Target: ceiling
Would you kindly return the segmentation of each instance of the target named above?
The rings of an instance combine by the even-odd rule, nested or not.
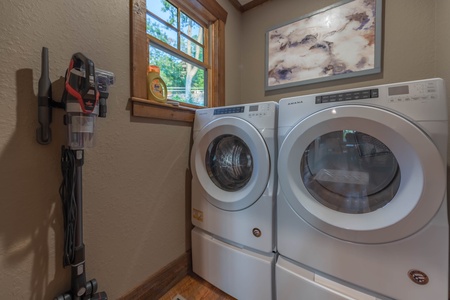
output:
[[[238,2],[242,5],[244,5],[252,1],[253,0],[238,0]]]
[[[237,9],[242,12],[244,12],[257,6],[265,2],[270,1],[268,0],[229,0],[233,6]]]

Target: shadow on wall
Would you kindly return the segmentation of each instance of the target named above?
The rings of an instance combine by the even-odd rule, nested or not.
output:
[[[58,191],[61,179],[59,163],[62,133],[61,129],[53,131],[53,144],[42,146],[36,142],[35,132],[38,125],[37,118],[37,97],[33,90],[33,73],[31,69],[21,69],[16,72],[16,88],[17,92],[16,121],[14,132],[0,154],[0,163],[1,169],[0,176],[1,190],[0,233],[3,270],[7,274],[3,283],[7,288],[2,294],[10,299],[51,299],[61,293],[61,289],[68,288],[70,284],[70,271],[62,269],[63,224],[60,201]],[[62,122],[62,113],[56,121],[54,116],[54,123]],[[63,127],[53,123],[52,128],[57,129]],[[14,99],[3,99],[3,101],[14,101]]]

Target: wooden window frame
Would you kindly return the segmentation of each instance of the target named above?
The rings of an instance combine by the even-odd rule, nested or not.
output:
[[[195,111],[198,107],[187,103],[179,102],[178,106],[158,102],[147,99],[146,77],[148,62],[148,42],[146,28],[146,0],[130,0],[130,6],[131,22],[130,26],[131,46],[131,90],[132,116],[144,117],[193,123]],[[225,102],[225,26],[227,12],[214,0],[169,0],[175,5],[179,7],[190,15],[194,17],[209,29],[209,44],[210,62],[208,70],[208,107],[224,106]]]

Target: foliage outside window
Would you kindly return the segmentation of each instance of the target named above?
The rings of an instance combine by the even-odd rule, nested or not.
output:
[[[149,36],[149,64],[158,66],[162,70],[160,75],[167,85],[169,99],[201,106],[207,106],[207,77],[209,66],[208,62],[205,63],[204,59],[209,50],[205,37],[208,33],[207,29],[170,2],[165,0],[147,0],[147,8],[146,31]]]
[[[175,22],[175,13],[168,11],[166,15],[158,16],[147,10],[147,3],[157,2],[160,7],[163,0],[130,0],[131,59],[131,111],[133,116],[180,121],[193,123],[195,108],[220,106],[225,104],[225,81],[224,77],[225,69],[225,23],[228,13],[214,0],[169,0],[170,4],[166,9],[177,8],[176,23]],[[150,61],[151,53],[156,60],[158,52],[171,56],[171,60],[176,67],[177,73],[185,76],[187,81],[192,80],[190,86],[191,90],[186,98],[186,91],[177,96],[172,92],[172,97],[181,99],[178,106],[147,100],[147,86],[146,79],[148,64],[156,61]],[[184,99],[196,103],[189,94],[202,93],[197,90],[203,85],[204,89],[204,106],[194,105],[183,101]],[[169,40],[174,33],[157,33],[156,30],[175,30],[171,27],[175,28],[176,40]],[[148,27],[148,21],[153,22],[150,17],[159,22],[156,28]],[[163,79],[168,82],[171,80],[167,72],[162,68]],[[195,72],[195,74],[188,77],[188,71]],[[154,36],[150,35],[148,31],[155,31]],[[190,28],[187,24],[192,21]],[[163,42],[166,37],[168,42]]]

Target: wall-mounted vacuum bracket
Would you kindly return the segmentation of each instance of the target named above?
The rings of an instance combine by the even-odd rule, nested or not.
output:
[[[49,76],[49,66],[48,49],[44,46],[42,50],[41,67],[41,76],[39,81],[38,92],[38,121],[40,125],[36,132],[36,138],[38,143],[45,145],[50,143],[52,138],[50,124],[52,121],[52,112],[51,105],[52,97],[51,82]]]

